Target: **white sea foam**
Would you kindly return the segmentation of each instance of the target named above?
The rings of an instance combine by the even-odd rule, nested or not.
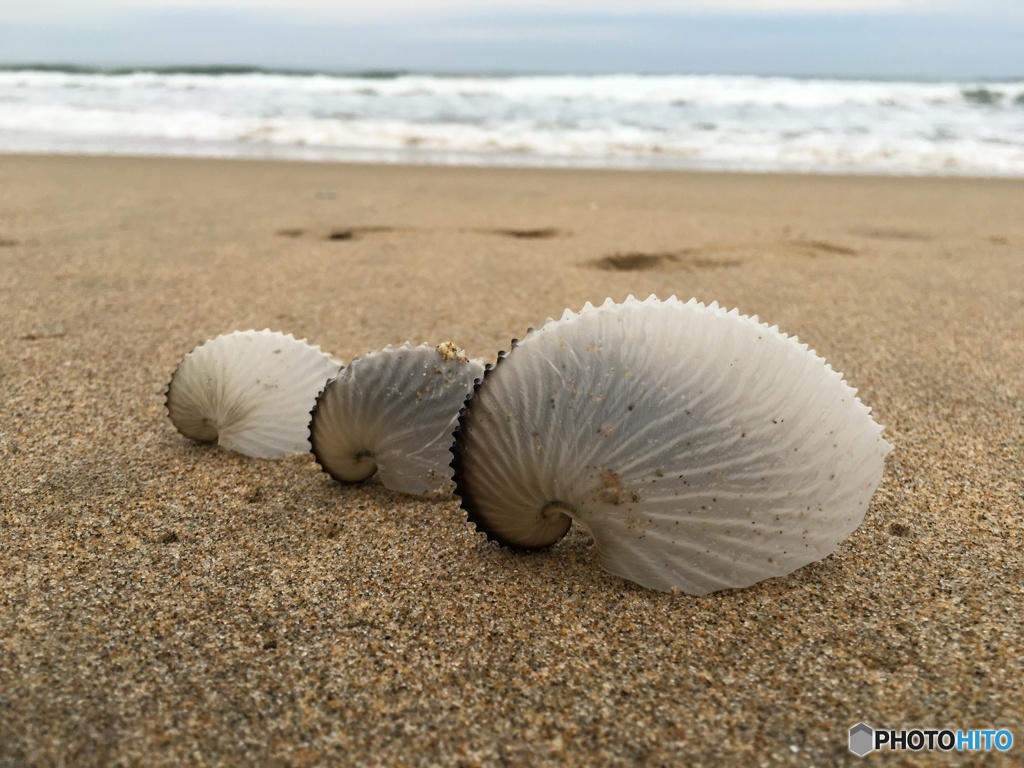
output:
[[[117,153],[555,166],[684,168],[740,170],[1024,176],[1024,82],[898,82],[719,76],[563,76],[467,77],[416,75],[380,77],[262,72],[109,72],[0,69],[0,151]]]

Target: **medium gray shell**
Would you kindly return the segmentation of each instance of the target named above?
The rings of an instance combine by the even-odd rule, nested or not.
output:
[[[390,489],[419,496],[442,497],[452,494],[450,448],[459,411],[484,369],[483,362],[468,359],[453,343],[447,342],[436,348],[428,345],[389,347],[355,360],[325,387],[311,415],[310,431],[313,454],[323,469],[341,482],[361,482],[379,472],[382,483]]]
[[[747,585],[789,572],[831,553],[862,521],[871,496],[881,480],[886,453],[891,449],[865,407],[840,375],[804,345],[755,319],[696,302],[629,299],[625,303],[583,308],[526,335],[486,373],[460,419],[453,452],[457,495],[477,528],[504,545],[528,549],[549,546],[563,536],[574,519],[592,534],[599,559],[606,570],[651,588],[699,594]]]
[[[256,458],[280,458],[292,452],[308,452],[308,413],[325,384],[343,365],[316,347],[294,337],[266,329],[230,333],[206,342],[185,356],[176,369],[168,386],[166,404],[171,420],[184,436],[200,442],[217,442],[221,447]]]

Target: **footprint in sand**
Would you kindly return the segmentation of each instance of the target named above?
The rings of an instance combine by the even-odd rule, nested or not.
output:
[[[342,229],[332,230],[325,239],[329,241],[348,241],[361,239],[364,235],[384,234],[402,231],[411,231],[416,228],[410,227],[372,226],[364,226]]]
[[[742,262],[737,259],[724,259],[703,257],[694,249],[685,249],[677,252],[634,252],[613,254],[588,262],[587,266],[608,271],[639,271],[679,269],[689,271],[697,269],[713,269],[739,266]]]
[[[896,228],[874,227],[851,229],[850,233],[856,236],[870,239],[926,242],[932,240],[932,237],[926,233],[912,230]]]
[[[388,233],[403,230],[410,230],[415,229],[410,227],[370,226],[339,228],[330,230],[322,239],[329,241],[347,241],[360,239],[363,235]],[[307,234],[307,229],[295,227],[296,228],[282,228],[275,231],[275,236],[291,239],[301,238]]]
[[[571,236],[571,231],[548,227],[528,229],[510,228],[488,228],[460,229],[455,231],[504,237],[515,239],[530,240],[552,239]],[[400,232],[425,231],[424,228],[408,226],[362,226],[332,229],[323,239],[336,242],[357,240],[367,235],[382,234]],[[276,236],[293,239],[304,236],[307,231],[302,228],[282,228],[275,232]]]
[[[567,231],[555,228],[517,229],[513,228],[505,229],[498,228],[496,229],[479,229],[463,230],[476,233],[494,235],[516,239],[552,239],[562,237],[566,237],[572,234]]]
[[[847,256],[857,256],[859,252],[855,249],[821,240],[789,240],[788,245],[797,248],[811,256],[815,256],[819,253]]]
[[[609,271],[645,271],[668,267],[670,265],[675,264],[680,260],[675,253],[651,253],[633,252],[608,255],[590,262],[590,266]]]
[[[739,257],[752,254],[815,257],[820,254],[842,256],[855,256],[859,253],[856,249],[822,240],[789,239],[784,241],[755,242],[713,245],[697,248],[689,248],[667,252],[628,252],[612,254],[587,262],[586,266],[607,271],[692,270],[729,268],[740,266],[747,259]]]

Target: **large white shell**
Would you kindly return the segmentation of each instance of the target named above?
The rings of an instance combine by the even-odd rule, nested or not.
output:
[[[447,342],[436,348],[428,345],[389,347],[355,360],[327,385],[317,402],[310,426],[312,449],[319,464],[338,481],[358,482],[369,478],[379,471],[382,483],[390,489],[420,496],[440,497],[452,494],[450,446],[459,411],[485,367],[482,362],[468,358],[453,344]]]
[[[629,299],[625,303],[586,307],[530,333],[486,373],[461,418],[454,451],[456,492],[477,528],[502,544],[527,549],[547,546],[560,539],[574,519],[592,534],[600,562],[608,571],[651,588],[699,594],[747,585],[790,572],[829,553],[860,524],[883,471],[884,457],[891,448],[855,392],[824,360],[776,329],[711,303]]]
[[[343,365],[321,350],[289,335],[267,330],[251,330],[222,335],[201,345],[184,357],[173,374],[167,393],[166,405],[173,423],[184,436],[197,441],[218,442],[221,447],[256,458],[280,458],[292,452],[308,452],[308,414],[325,384]]]

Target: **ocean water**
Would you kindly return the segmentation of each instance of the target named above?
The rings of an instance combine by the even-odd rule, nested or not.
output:
[[[773,77],[613,75],[593,76],[453,76],[395,73],[340,74],[231,69],[95,70],[51,67],[0,69],[0,152],[87,153],[492,165],[1001,176],[1024,177],[1024,80],[993,82],[877,81]]]

